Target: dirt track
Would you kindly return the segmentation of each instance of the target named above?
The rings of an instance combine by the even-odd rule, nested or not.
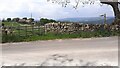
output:
[[[7,43],[2,45],[2,49],[3,57],[2,55],[3,61],[3,65],[33,65],[54,66],[52,65],[60,66],[64,66],[68,65],[73,66],[79,65],[77,66],[88,66],[86,65],[95,66],[102,65],[106,66],[107,65],[111,65],[118,66],[118,37],[107,37],[105,38],[101,38],[83,39],[74,39],[58,40],[40,41],[31,42],[13,43]]]

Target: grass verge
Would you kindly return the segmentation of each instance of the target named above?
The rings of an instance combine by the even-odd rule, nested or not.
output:
[[[120,36],[120,31],[114,31],[102,30],[99,30],[95,31],[92,32],[90,31],[84,32],[86,31],[82,31],[77,33],[68,34],[68,33],[61,34],[49,33],[41,35],[37,35],[27,36],[11,35],[2,35],[2,43],[13,42],[26,42],[30,41],[43,40],[50,40],[59,39],[63,39],[78,38],[84,38],[99,37],[103,37],[116,36]]]

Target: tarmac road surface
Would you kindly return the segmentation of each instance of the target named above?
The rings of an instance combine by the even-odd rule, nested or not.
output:
[[[79,38],[75,39],[55,40],[41,41],[28,42],[12,43],[8,43],[2,44],[2,65],[14,65],[18,66],[22,65],[27,66],[34,66],[32,65],[40,66],[38,65],[45,66],[110,66],[108,65],[114,66],[118,66],[118,37],[107,37],[103,38],[93,38],[83,39]]]

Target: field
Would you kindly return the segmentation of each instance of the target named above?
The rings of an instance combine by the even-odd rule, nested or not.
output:
[[[44,27],[43,27],[39,25],[33,25],[29,24],[31,25],[26,24],[22,24],[14,22],[4,22],[5,26],[6,27],[11,29],[9,30],[13,32],[11,34],[7,34],[7,36],[3,31],[2,36],[2,43],[13,42],[21,42],[25,41],[24,42],[40,40],[46,40],[61,39],[76,38],[83,38],[98,37],[105,37],[114,36],[118,36],[120,33],[120,31],[111,31],[105,30],[89,31],[80,31],[76,33],[68,34],[70,33],[61,33],[63,34],[59,33],[45,33],[45,31]]]

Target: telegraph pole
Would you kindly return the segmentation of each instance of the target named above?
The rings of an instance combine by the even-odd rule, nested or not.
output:
[[[31,15],[31,25],[32,23],[32,11],[30,17]]]
[[[107,22],[107,16],[108,15],[104,14],[99,16],[104,17],[104,29],[105,29]]]
[[[105,13],[104,16],[104,24],[107,24],[107,18]]]
[[[32,17],[32,12],[31,14],[31,19]]]
[[[104,17],[104,24],[107,24],[107,16],[108,15],[104,14],[99,16]]]

